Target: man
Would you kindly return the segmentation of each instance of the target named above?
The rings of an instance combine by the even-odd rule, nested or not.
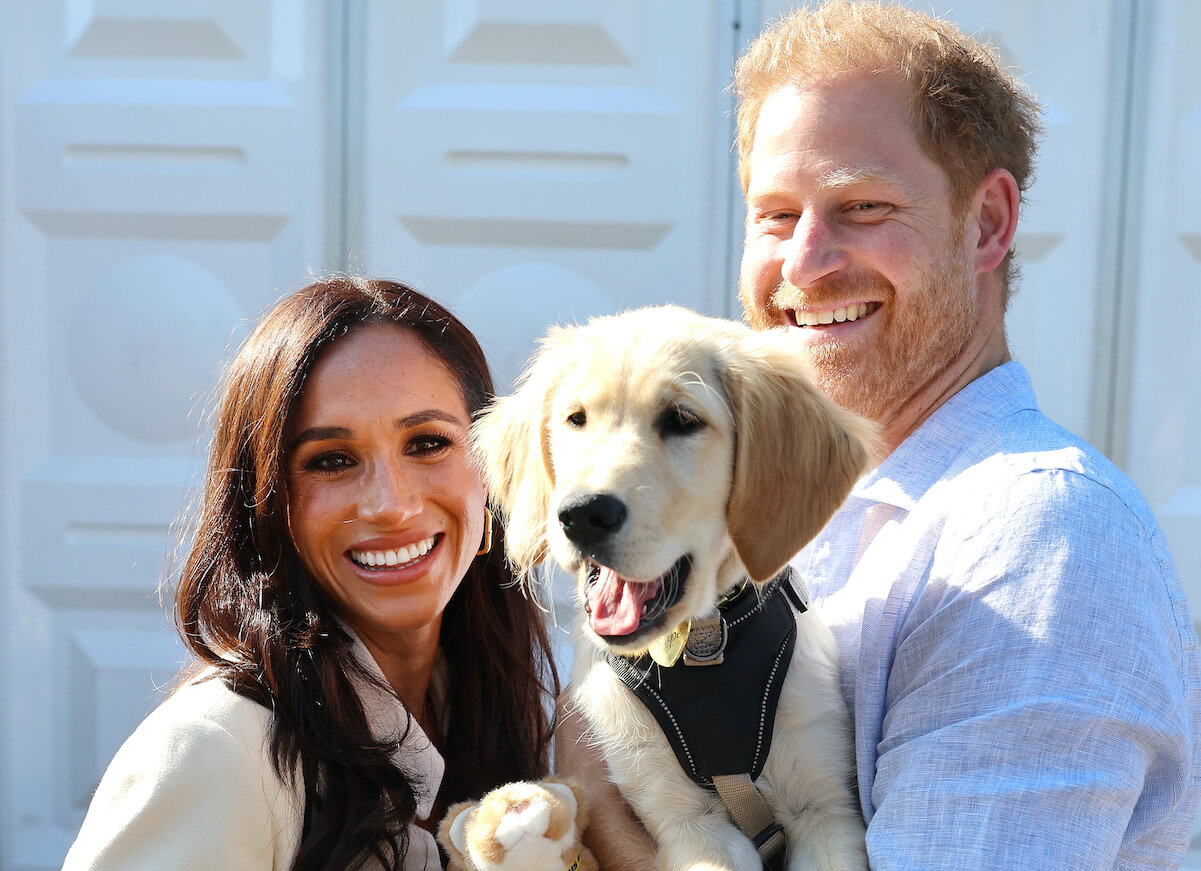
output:
[[[1142,869],[1179,867],[1200,795],[1201,670],[1191,617],[1163,537],[1138,491],[1114,466],[1038,412],[1026,373],[1007,352],[1004,315],[1021,193],[1029,183],[1038,129],[1037,105],[984,48],[946,23],[903,8],[837,1],[784,18],[757,39],[737,66],[740,173],[748,206],[740,295],[752,325],[790,327],[812,362],[819,386],[835,401],[879,423],[884,443],[880,465],[861,480],[839,514],[794,561],[839,643],[844,691],[854,722],[859,790],[872,869]],[[616,844],[627,852],[612,868],[637,868],[649,855],[644,837],[619,826],[621,807],[596,794],[599,851]],[[559,753],[565,768],[583,770],[588,762],[568,720]]]

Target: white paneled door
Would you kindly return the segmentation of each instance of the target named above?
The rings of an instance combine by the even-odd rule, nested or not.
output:
[[[368,4],[363,75],[362,222],[351,229],[350,250],[361,251],[369,269],[404,275],[445,298],[480,336],[504,386],[517,374],[548,322],[570,322],[632,306],[673,301],[703,310],[725,312],[734,302],[728,273],[727,200],[731,192],[725,89],[733,44],[730,16],[718,1],[563,3],[558,0],[453,0],[439,4],[406,4],[377,0]]]
[[[1201,212],[1190,204],[1201,201],[1201,81],[1196,62],[1196,40],[1201,31],[1201,4],[1190,0],[1165,0],[1156,4],[1137,4],[1143,15],[1134,20],[1133,44],[1137,60],[1136,116],[1131,120],[1132,150],[1127,181],[1127,238],[1133,243],[1128,261],[1123,264],[1123,287],[1115,313],[1116,370],[1120,377],[1115,405],[1115,456],[1142,487],[1166,533],[1196,620],[1201,619],[1201,452],[1197,449],[1201,427],[1201,255]],[[1201,815],[1194,828],[1193,848],[1184,867],[1201,869]]]
[[[228,343],[240,325],[324,256],[324,7],[321,1],[236,3],[176,0],[169,2],[4,2],[0,16],[3,157],[0,268],[3,387],[3,530],[0,549],[0,665],[3,690],[0,868],[58,868],[98,779],[118,745],[158,699],[181,665],[181,651],[157,595],[169,523],[180,509],[198,450],[202,401]]]
[[[4,518],[0,542],[0,676],[4,698],[0,731],[0,869],[57,869],[108,759],[174,677],[183,656],[157,591],[171,524],[200,468],[207,396],[223,355],[257,312],[313,269],[347,266],[410,280],[451,305],[478,331],[506,387],[548,323],[653,302],[677,301],[712,312],[729,309],[728,199],[731,191],[724,85],[734,43],[729,3],[688,1],[573,4],[481,0],[245,3],[132,0],[0,2],[0,154],[0,273],[4,412],[0,440]]]

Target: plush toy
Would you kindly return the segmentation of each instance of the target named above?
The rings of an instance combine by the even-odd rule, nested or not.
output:
[[[464,871],[598,871],[596,860],[580,839],[586,824],[586,810],[577,785],[551,778],[536,782],[516,782],[497,787],[477,802],[461,802],[452,806],[439,827],[438,838],[456,865]]]

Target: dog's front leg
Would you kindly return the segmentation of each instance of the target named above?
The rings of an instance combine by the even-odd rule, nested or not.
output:
[[[713,802],[721,803],[690,782],[687,787],[706,797],[696,803],[680,801],[680,796],[674,796],[681,812],[675,813],[675,808],[668,811],[653,827],[647,822],[659,845],[658,866],[663,871],[761,871],[762,863],[752,844],[728,819],[721,807],[713,808]],[[648,806],[645,811],[635,806],[644,819],[654,811]],[[671,797],[664,795],[661,801],[672,801]]]
[[[749,840],[730,822],[718,797],[696,785],[685,774],[653,717],[604,662],[596,662],[582,673],[578,668],[572,682],[576,684],[575,700],[587,719],[592,737],[597,741],[616,784],[658,845],[657,865],[663,871],[761,871],[761,861]]]
[[[851,787],[855,775],[850,722],[838,684],[837,653],[833,637],[813,609],[798,617],[798,632],[792,661],[778,703],[773,740],[762,781],[777,819],[784,826],[789,847],[788,871],[868,871],[863,817]]]

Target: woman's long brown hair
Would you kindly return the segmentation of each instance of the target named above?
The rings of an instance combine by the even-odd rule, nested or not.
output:
[[[475,336],[441,305],[399,283],[339,277],[316,281],[279,302],[251,333],[226,371],[218,403],[200,511],[176,590],[176,620],[184,642],[202,665],[211,666],[232,690],[272,710],[271,752],[275,770],[286,783],[300,773],[305,793],[304,829],[293,869],[345,869],[372,854],[385,868],[400,868],[416,806],[415,785],[391,760],[392,746],[375,742],[350,679],[352,673],[366,676],[350,654],[350,643],[314,582],[306,575],[288,532],[284,472],[287,460],[284,438],[309,371],[325,349],[365,323],[391,323],[415,333],[458,379],[468,411],[474,416],[492,396],[494,385]],[[560,689],[541,612],[530,593],[515,586],[504,557],[503,531],[498,526],[489,554],[476,558],[445,611],[439,640],[449,673],[443,754],[447,764],[437,806],[477,796],[502,783],[545,775],[552,724],[546,710]]]

